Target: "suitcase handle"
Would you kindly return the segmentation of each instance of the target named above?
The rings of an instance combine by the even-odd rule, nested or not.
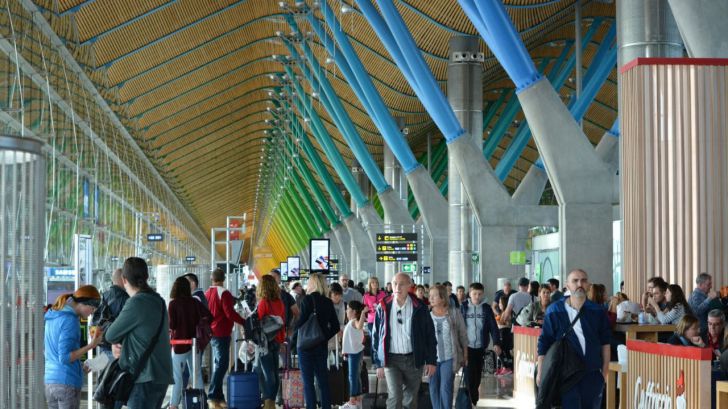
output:
[[[197,373],[197,342],[195,338],[191,338],[193,339],[188,339],[170,340],[170,345],[174,346],[179,345],[192,345],[192,368],[191,368],[192,388],[195,389],[196,387],[197,381],[196,377]]]

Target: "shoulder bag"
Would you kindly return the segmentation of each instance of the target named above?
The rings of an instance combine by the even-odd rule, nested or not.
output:
[[[297,344],[302,350],[311,349],[327,341],[326,337],[318,320],[316,308],[316,301],[315,296],[311,295],[311,300],[313,304],[313,311],[308,318],[298,329],[297,340],[298,338]]]
[[[167,313],[164,302],[162,302],[162,313],[157,331],[148,348],[145,350],[133,372],[121,368],[118,358],[114,359],[103,371],[93,397],[95,401],[107,406],[112,405],[118,401],[123,402],[127,402],[136,380],[146,364],[153,350],[157,343],[163,328],[164,315]]]
[[[541,384],[537,388],[536,409],[550,409],[559,400],[562,393],[567,391],[573,387],[580,379],[585,369],[584,361],[579,357],[579,353],[573,349],[566,338],[568,334],[572,331],[575,324],[581,316],[583,311],[586,307],[582,306],[574,319],[563,333],[549,348],[543,360],[542,368],[536,368],[541,374]]]

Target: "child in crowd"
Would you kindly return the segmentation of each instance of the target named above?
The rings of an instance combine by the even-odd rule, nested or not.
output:
[[[347,304],[346,315],[348,321],[343,332],[342,351],[348,362],[348,370],[350,394],[350,398],[348,402],[340,407],[343,409],[355,409],[361,405],[362,397],[362,387],[360,384],[360,367],[363,357],[364,343],[364,332],[363,330],[366,320],[368,308],[356,300],[352,300]]]
[[[469,391],[472,404],[476,406],[479,399],[479,389],[485,354],[491,339],[493,343],[493,349],[497,355],[501,355],[501,336],[491,307],[484,299],[484,286],[477,282],[471,284],[469,288],[469,298],[464,300],[461,306],[461,310],[465,322],[468,338],[467,363]]]
[[[503,366],[496,373],[496,375],[506,375],[512,373],[513,358],[511,353],[513,346],[512,324],[510,319],[506,319],[503,313],[496,316],[497,325],[501,336],[501,348],[503,353],[500,356],[503,362]],[[498,302],[500,310],[505,312],[508,302],[508,297],[502,296]]]

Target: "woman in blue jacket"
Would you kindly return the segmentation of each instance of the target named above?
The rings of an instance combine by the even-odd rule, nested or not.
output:
[[[80,318],[86,318],[92,314],[100,303],[101,297],[95,286],[87,285],[81,287],[72,294],[67,294],[59,296],[52,307],[45,315],[45,336],[44,340],[45,370],[44,378],[46,399],[49,409],[76,409],[80,407],[80,401],[82,381],[82,369],[79,359],[89,351],[97,346],[101,340],[100,332],[96,333],[91,343],[85,346],[80,347]]]

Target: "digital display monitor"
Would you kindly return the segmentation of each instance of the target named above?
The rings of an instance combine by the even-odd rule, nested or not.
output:
[[[300,257],[287,257],[288,273],[288,280],[296,280],[300,278]]]
[[[281,280],[283,281],[287,281],[288,279],[288,263],[286,262],[281,262],[280,265]]]
[[[329,239],[310,239],[310,272],[328,272],[329,268],[328,262],[330,257],[330,243]]]

